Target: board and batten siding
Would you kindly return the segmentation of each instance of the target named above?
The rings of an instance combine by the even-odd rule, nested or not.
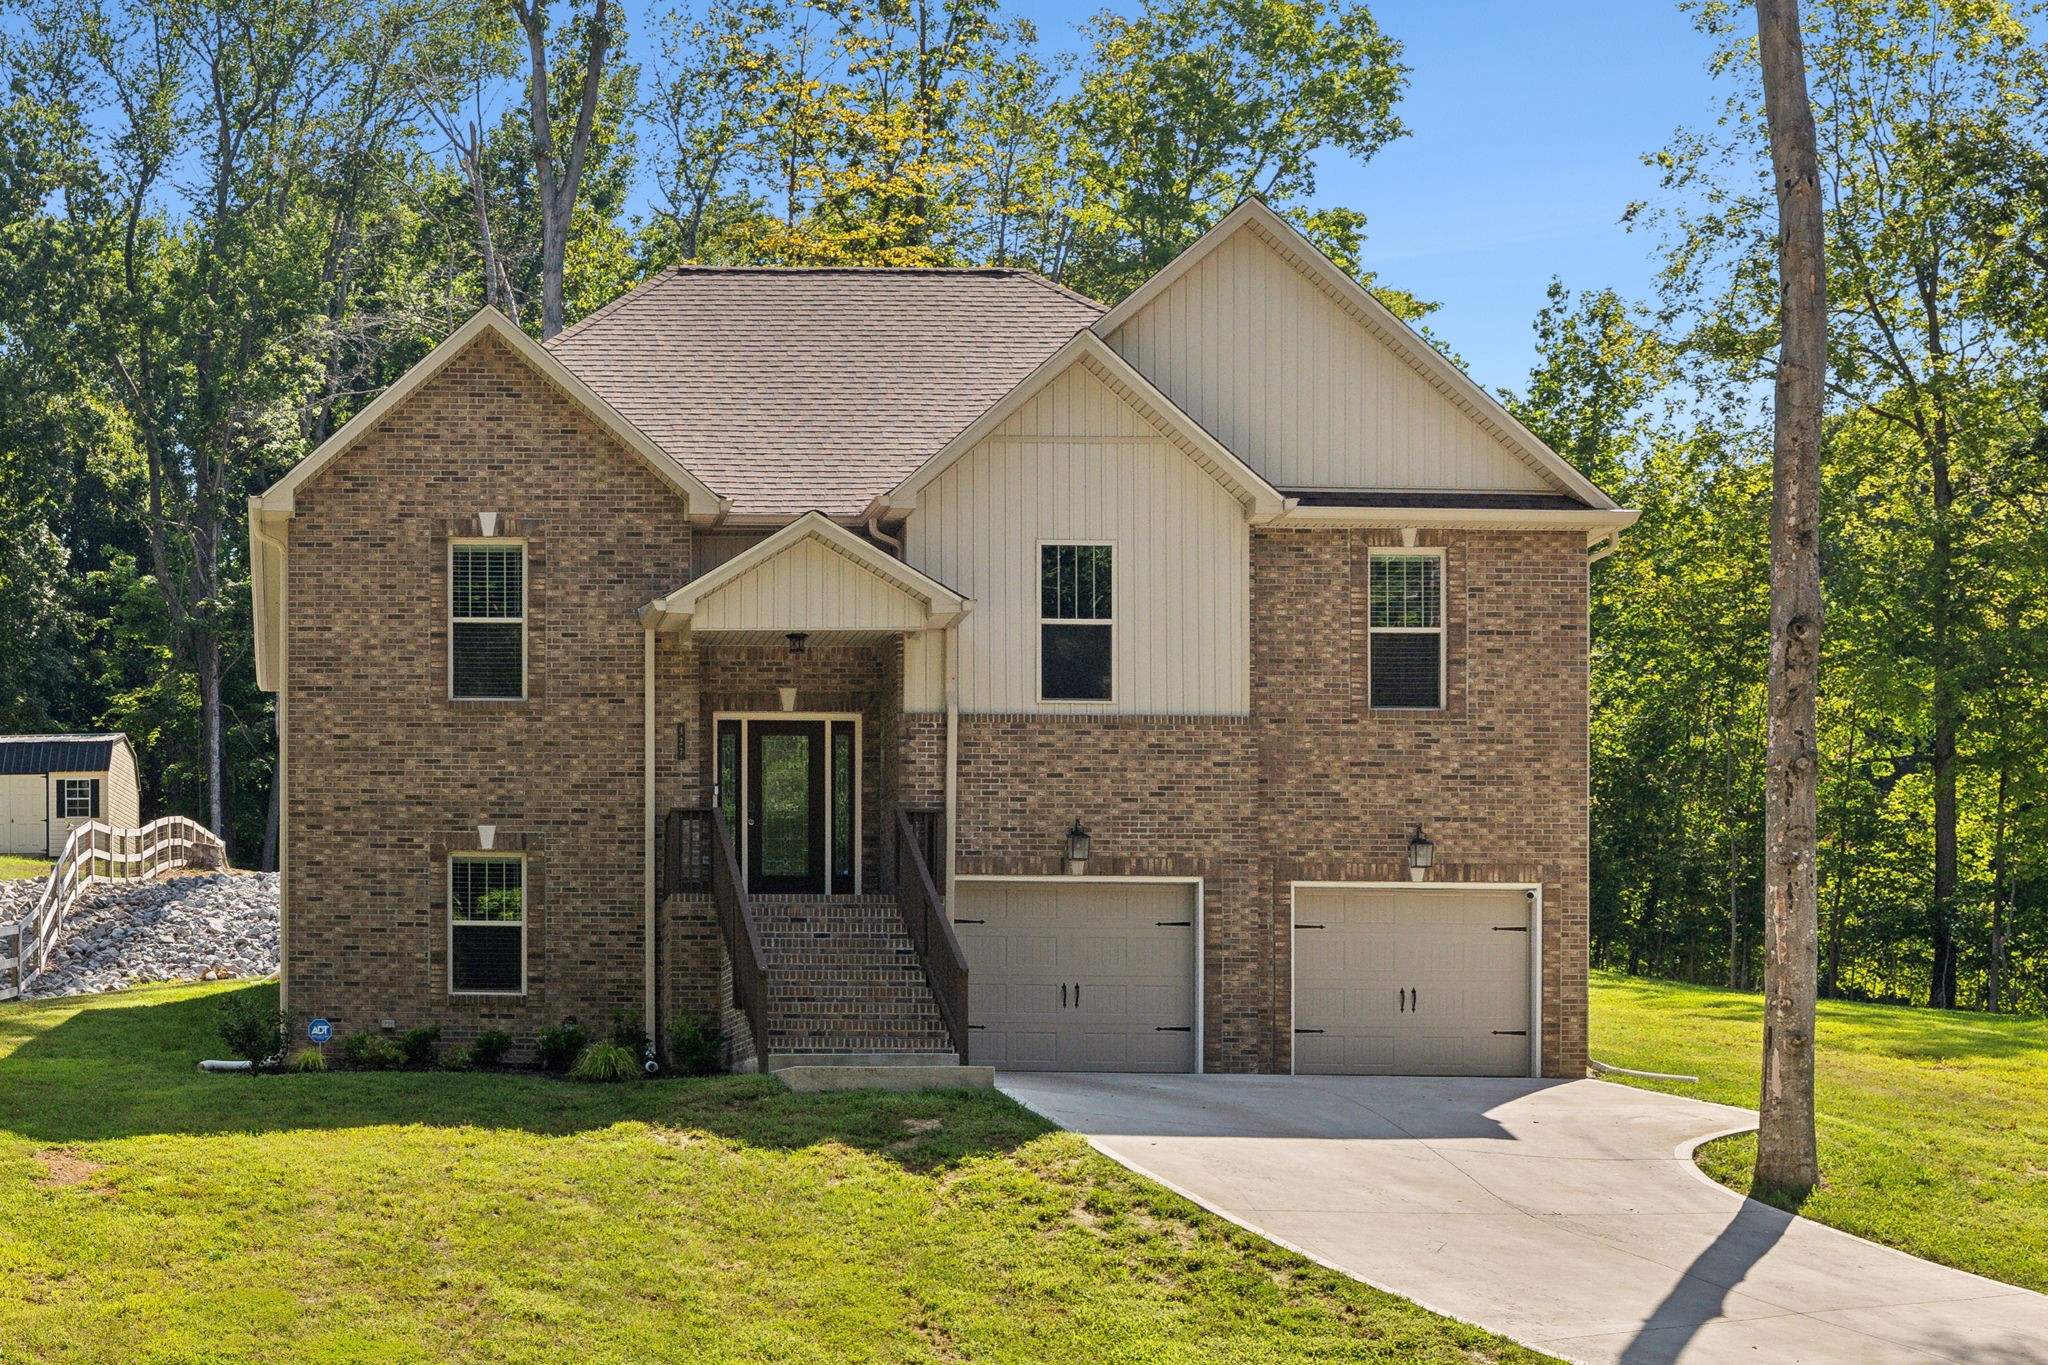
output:
[[[961,707],[976,713],[1247,714],[1249,709],[1249,534],[1241,504],[1140,413],[1078,363],[1056,378],[991,434],[921,490],[905,535],[905,561],[976,601],[959,628]],[[1115,623],[1112,698],[1107,704],[1039,701],[1040,545],[1057,541],[1112,543]],[[944,709],[943,655],[938,631],[906,638],[905,709],[926,712]]]
[[[1344,304],[1294,265],[1254,228],[1236,231],[1109,336],[1110,345],[1220,441],[1277,487],[1298,488],[1551,492],[1555,487],[1412,367]]]
[[[694,631],[787,631],[884,632],[918,630],[925,624],[925,612],[905,592],[817,539],[805,539],[783,550],[699,602],[691,624]]]

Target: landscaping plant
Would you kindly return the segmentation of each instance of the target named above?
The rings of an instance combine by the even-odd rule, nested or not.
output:
[[[635,1078],[640,1072],[640,1059],[623,1045],[607,1040],[591,1043],[577,1057],[570,1071],[571,1078],[581,1081],[607,1083],[623,1082]]]
[[[286,1051],[292,1017],[273,1004],[264,1002],[253,993],[238,993],[225,997],[216,1013],[215,1031],[232,1056],[250,1062],[254,1071],[274,1064]]]
[[[398,1047],[407,1066],[416,1067],[429,1067],[435,1064],[438,1052],[441,1030],[437,1023],[408,1030],[398,1041]]]
[[[540,1029],[536,1037],[535,1050],[540,1065],[548,1071],[567,1071],[590,1042],[588,1032],[573,1022],[565,1021],[562,1025]]]
[[[724,1034],[717,1015],[709,1012],[685,1012],[671,1024],[669,1036],[670,1065],[678,1075],[698,1078],[724,1072]]]
[[[327,1068],[325,1056],[318,1048],[307,1047],[294,1051],[287,1060],[286,1069],[296,1073],[324,1072]]]
[[[479,1033],[468,1050],[469,1062],[478,1067],[494,1067],[500,1065],[513,1046],[514,1040],[510,1034],[501,1029],[486,1029]]]
[[[404,1054],[396,1044],[371,1031],[365,1030],[348,1037],[343,1046],[343,1054],[350,1064],[359,1068],[371,1070],[393,1069],[404,1062]]]

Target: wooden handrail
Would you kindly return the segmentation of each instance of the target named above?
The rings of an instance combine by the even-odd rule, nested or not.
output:
[[[765,1071],[769,1054],[767,966],[730,830],[721,811],[716,808],[690,813],[702,819],[709,833],[710,872],[709,881],[720,929],[731,965],[734,1005],[749,1019],[756,1057]]]
[[[962,1064],[968,1062],[968,966],[932,874],[926,850],[944,844],[943,816],[938,812],[898,807],[896,881],[897,901],[908,936],[917,952],[937,1006]]]

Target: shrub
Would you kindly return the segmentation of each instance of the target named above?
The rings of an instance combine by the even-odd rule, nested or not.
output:
[[[622,1008],[614,1010],[614,1018],[609,1040],[630,1052],[637,1061],[645,1057],[651,1041],[650,1036],[642,1025],[640,1013],[636,1010]]]
[[[408,1030],[398,1039],[398,1047],[407,1066],[424,1067],[435,1064],[442,1030],[437,1023]]]
[[[639,1074],[641,1060],[624,1046],[610,1041],[600,1041],[585,1047],[577,1057],[570,1071],[572,1078],[582,1081],[612,1083],[630,1080]]]
[[[488,1029],[479,1033],[469,1049],[469,1059],[475,1066],[490,1067],[500,1065],[513,1046],[514,1041],[510,1033],[497,1029]]]
[[[669,1045],[671,1067],[679,1074],[686,1076],[708,1076],[724,1071],[724,1036],[718,1016],[714,1014],[687,1012],[676,1019],[670,1028]]]
[[[294,1051],[287,1060],[286,1066],[289,1071],[302,1073],[326,1071],[327,1067],[326,1058],[319,1049],[309,1047]]]
[[[567,1071],[590,1042],[589,1034],[580,1026],[572,1022],[566,1022],[559,1026],[541,1029],[536,1038],[535,1051],[540,1064],[548,1071]]]
[[[292,1017],[274,1005],[256,998],[253,993],[238,993],[225,997],[217,1011],[215,1023],[216,1032],[232,1056],[249,1061],[254,1069],[261,1069],[276,1062],[286,1051]]]
[[[468,1069],[472,1063],[472,1054],[471,1050],[458,1047],[450,1050],[441,1057],[438,1064],[440,1069],[448,1071],[460,1071]]]
[[[365,1030],[350,1036],[343,1045],[344,1056],[354,1066],[371,1070],[391,1069],[403,1063],[404,1055],[396,1044],[375,1033]]]

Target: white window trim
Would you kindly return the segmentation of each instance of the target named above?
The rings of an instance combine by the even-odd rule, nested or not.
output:
[[[1119,648],[1116,609],[1121,572],[1118,567],[1117,543],[1110,540],[1043,539],[1036,542],[1031,579],[1033,597],[1039,607],[1034,630],[1034,652],[1037,701],[1039,705],[1054,707],[1112,707],[1116,705]],[[1048,547],[1101,547],[1110,550],[1112,570],[1111,616],[1107,618],[1064,618],[1043,616],[1043,554]],[[1048,625],[1101,625],[1109,628],[1111,666],[1109,695],[1102,698],[1050,698],[1044,695],[1044,628]]]
[[[84,821],[100,818],[92,808],[101,804],[101,800],[95,800],[96,795],[103,799],[104,789],[98,777],[57,777],[55,781],[55,796],[56,818],[62,821]],[[82,786],[86,788],[86,810],[82,813],[74,815],[68,809],[71,786]]]
[[[449,539],[446,562],[448,639],[447,692],[450,701],[480,704],[524,702],[529,700],[530,592],[530,553],[526,539],[511,537],[465,537]],[[517,697],[465,697],[457,693],[455,683],[456,646],[455,627],[459,624],[509,624],[515,622],[520,626],[520,689]],[[456,585],[454,563],[457,549],[515,549],[519,552],[521,569],[521,611],[517,617],[456,617],[455,612]]]
[[[747,824],[749,768],[749,724],[754,721],[817,721],[851,723],[853,730],[853,768],[854,778],[852,843],[853,857],[852,895],[863,895],[864,865],[863,832],[864,759],[865,755],[864,716],[857,712],[750,712],[718,711],[713,714],[710,755],[713,807],[719,805],[717,740],[721,722],[734,720],[739,726],[738,780],[735,807],[739,815],[738,826],[732,832],[743,881],[748,874],[749,829]],[[831,815],[835,790],[830,748],[830,725],[826,731],[825,777],[826,827],[826,894],[848,894],[847,890],[834,886],[838,879],[833,869],[831,841],[834,830]]]
[[[526,855],[522,852],[500,852],[480,850],[462,850],[449,853],[446,861],[447,901],[447,971],[448,993],[451,997],[482,997],[515,998],[527,996],[529,983],[528,930],[530,915],[529,888],[530,883]],[[460,990],[454,980],[454,941],[458,923],[453,869],[458,861],[488,861],[517,861],[520,866],[521,918],[519,922],[520,942],[520,985],[517,991]],[[478,923],[502,925],[503,921],[484,921]]]
[[[1427,713],[1446,710],[1448,706],[1448,634],[1449,598],[1448,569],[1444,547],[1375,547],[1369,553],[1369,560],[1403,558],[1432,558],[1438,563],[1439,621],[1435,627],[1377,627],[1372,624],[1372,574],[1368,563],[1366,617],[1367,639],[1367,706],[1370,711]],[[1439,638],[1439,671],[1437,704],[1425,707],[1378,706],[1372,703],[1373,638],[1381,634],[1434,635]]]

